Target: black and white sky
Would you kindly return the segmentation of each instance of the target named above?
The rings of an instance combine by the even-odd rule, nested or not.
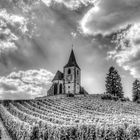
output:
[[[55,73],[58,69],[63,71],[63,67],[67,62],[73,43],[77,61],[82,71],[82,86],[91,94],[103,93],[105,90],[105,78],[110,66],[115,66],[121,76],[124,89],[125,96],[131,97],[132,87],[132,83],[135,78],[140,78],[140,4],[140,0],[19,0],[0,0],[0,99],[28,99],[46,95],[46,92],[51,84],[51,81]]]

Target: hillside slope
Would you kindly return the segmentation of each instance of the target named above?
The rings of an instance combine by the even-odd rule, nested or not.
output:
[[[100,140],[101,139],[106,139],[110,140],[122,138],[123,139],[129,139],[136,138],[134,139],[140,138],[140,105],[129,101],[125,102],[108,100],[102,100],[100,95],[87,95],[85,96],[78,96],[74,97],[58,96],[47,97],[40,99],[36,100],[16,101],[5,101],[4,104],[0,106],[0,115],[8,131],[13,132],[13,136],[20,140],[22,134],[22,139],[24,139],[23,131],[25,135],[26,133],[26,137],[30,137],[34,125],[36,124],[40,131],[43,140],[51,139],[52,140],[65,140],[73,138],[75,140],[79,140],[96,139]],[[18,131],[11,125],[18,125]],[[47,136],[47,139],[43,138]]]
[[[1,135],[1,139],[0,140],[12,140],[6,130],[2,123],[1,119],[0,121],[0,125]]]

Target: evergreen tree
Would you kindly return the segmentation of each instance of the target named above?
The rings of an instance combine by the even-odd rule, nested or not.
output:
[[[132,94],[133,98],[134,103],[135,102],[139,100],[140,96],[140,82],[137,78],[133,83],[133,90],[132,88],[133,96]]]
[[[109,72],[107,75],[106,80],[106,93],[111,94],[109,95],[118,96],[116,97],[122,98],[123,96],[123,90],[121,80],[121,78],[117,71],[114,67],[110,67]]]

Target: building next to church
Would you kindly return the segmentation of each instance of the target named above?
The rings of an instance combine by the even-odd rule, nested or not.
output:
[[[58,70],[54,77],[52,81],[52,85],[48,91],[47,95],[50,96],[62,94],[89,94],[83,89],[85,88],[81,87],[81,70],[79,66],[76,61],[75,55],[73,49],[72,49],[68,62],[64,67],[63,69],[63,73],[59,71]]]

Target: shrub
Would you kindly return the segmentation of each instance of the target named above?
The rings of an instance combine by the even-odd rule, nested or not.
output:
[[[119,97],[108,94],[105,94],[101,96],[101,99],[106,100],[112,100],[116,101],[120,98]]]
[[[136,102],[136,103],[140,104],[140,100],[139,100],[137,101]]]
[[[129,101],[131,100],[128,98],[121,98],[120,100],[124,102]]]
[[[69,94],[68,92],[67,97],[74,97],[74,94],[70,93]]]

